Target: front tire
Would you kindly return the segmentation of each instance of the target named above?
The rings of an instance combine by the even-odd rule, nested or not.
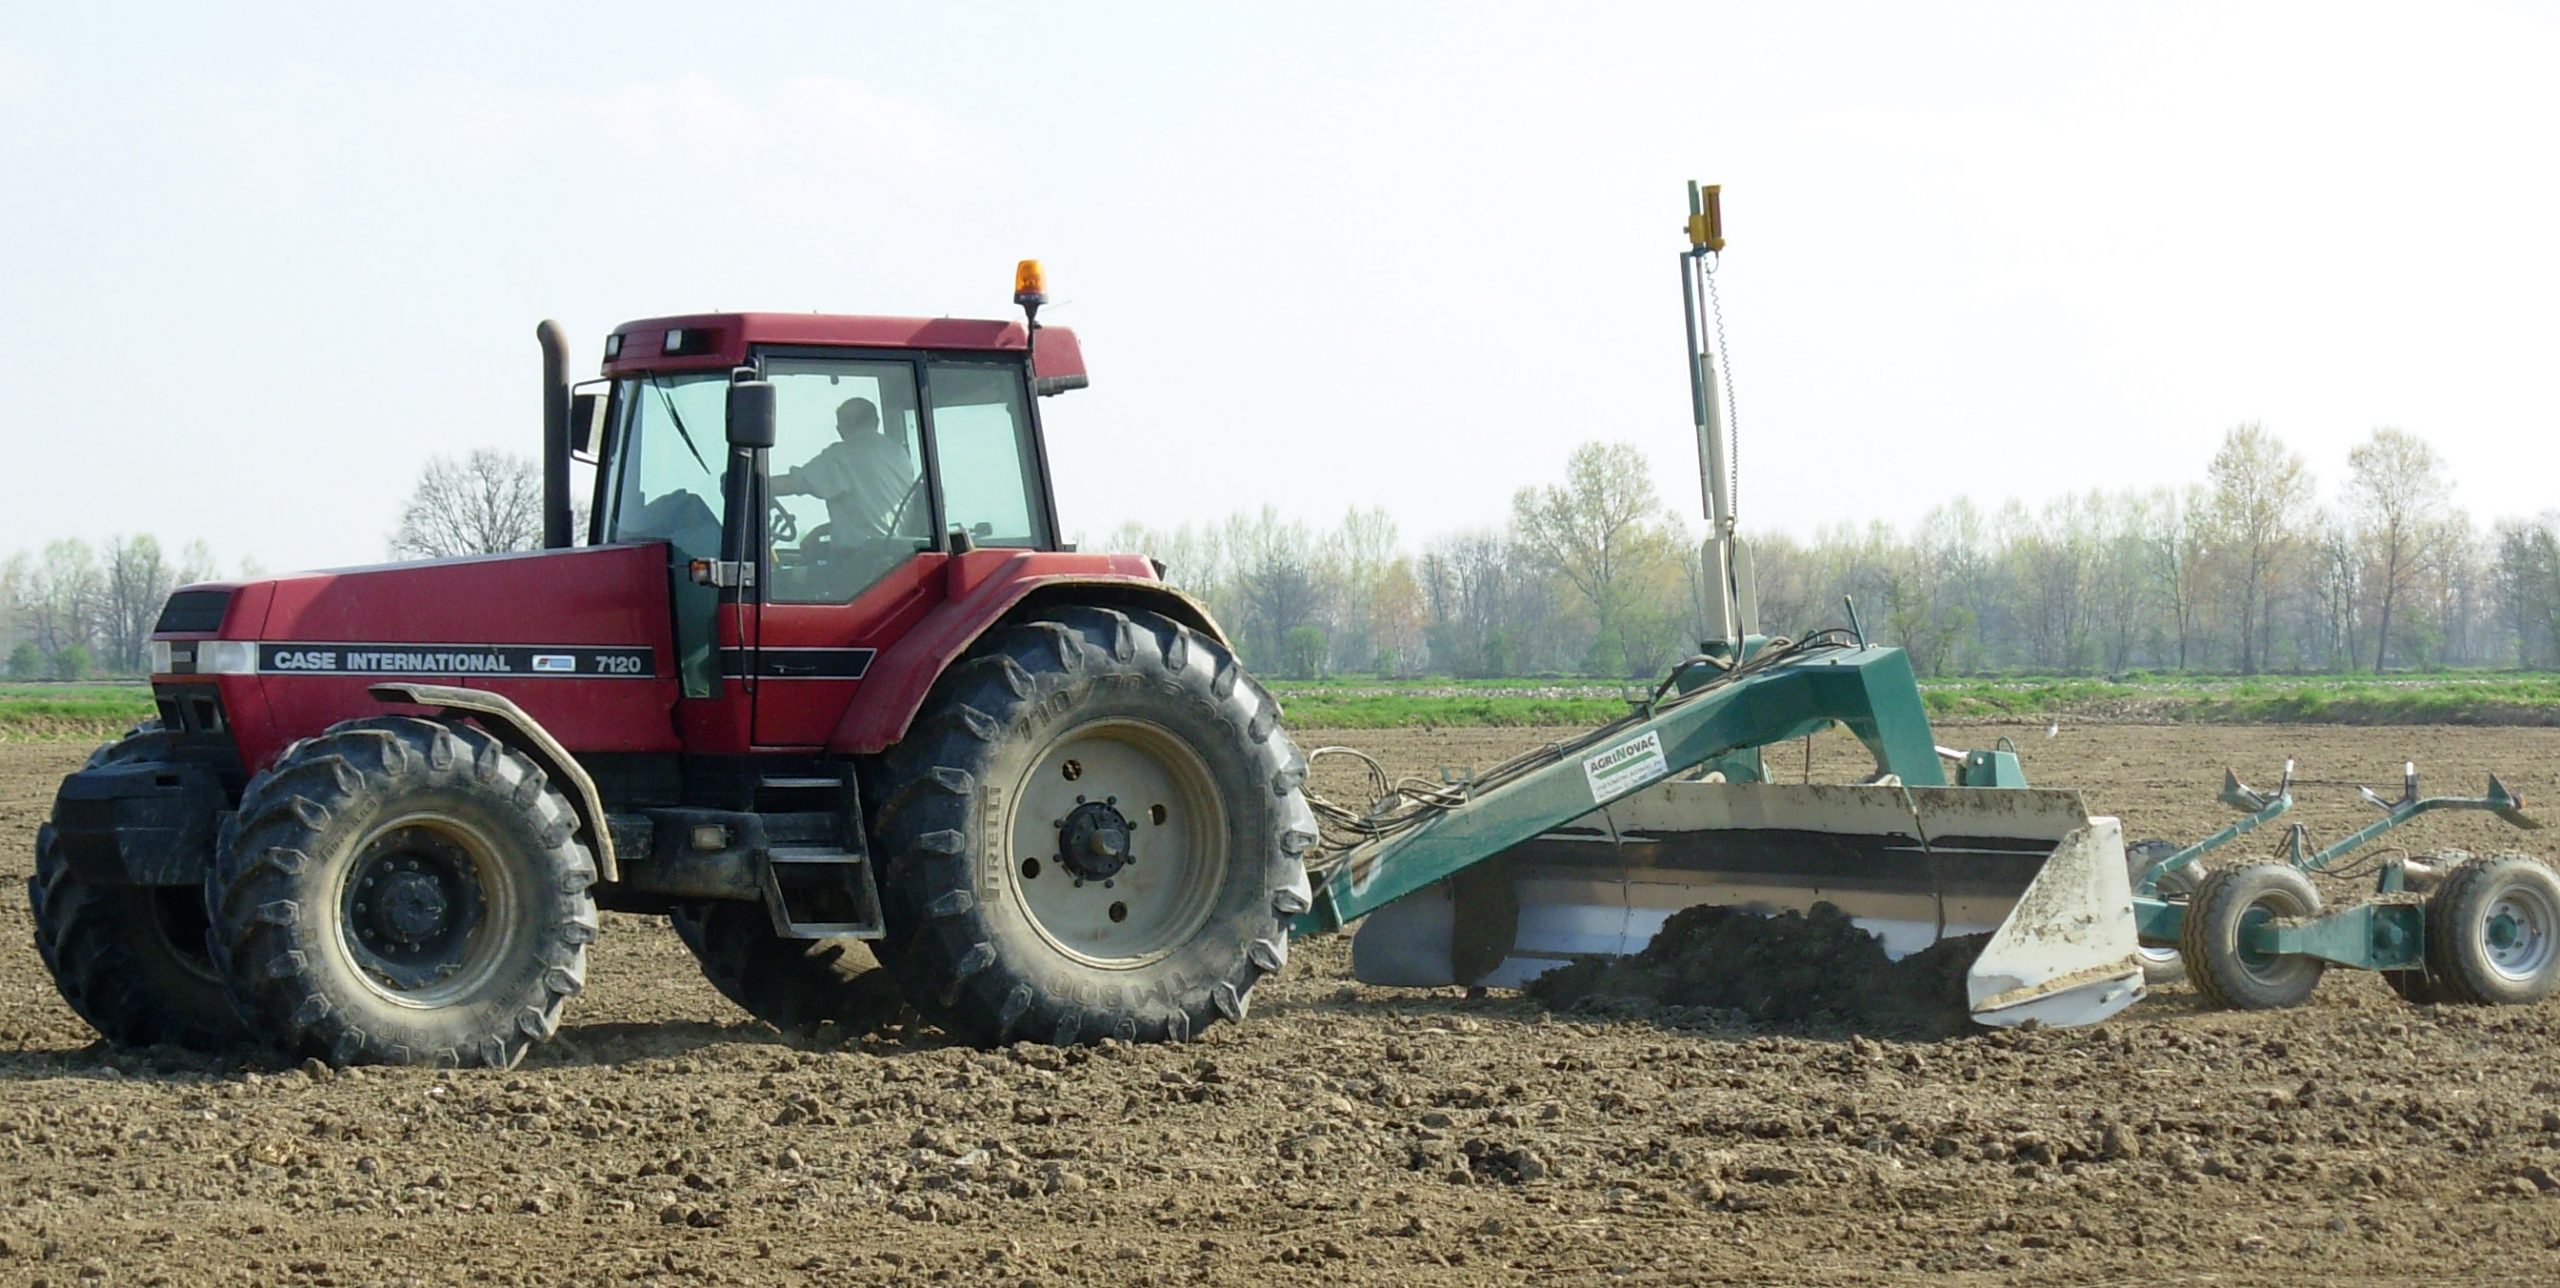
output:
[[[1254,984],[1286,963],[1286,918],[1308,908],[1312,894],[1302,858],[1317,840],[1313,817],[1300,790],[1306,764],[1279,727],[1277,705],[1219,644],[1155,613],[1069,608],[992,631],[937,682],[905,739],[874,769],[875,853],[886,855],[884,958],[911,1005],[963,1040],[986,1046],[1023,1039],[1066,1045],[1105,1039],[1182,1041],[1216,1021],[1244,1019]]]
[[[205,943],[206,915],[200,887],[159,888],[99,885],[80,879],[61,852],[51,823],[39,828],[28,894],[38,953],[66,1003],[115,1047],[167,1044],[210,1055],[244,1045],[249,1036],[208,956]],[[94,751],[83,768],[167,758],[155,724],[147,724]]]
[[[817,940],[786,939],[775,933],[768,910],[762,903],[714,902],[676,907],[670,918],[674,930],[697,960],[708,982],[727,1000],[788,1036],[806,1038],[831,1025],[845,1038],[873,1032],[897,1020],[906,1007],[894,979],[876,964],[868,947],[860,940],[839,937]]]
[[[223,838],[206,887],[214,923],[211,948],[241,1013],[280,1047],[340,1063],[512,1066],[555,1031],[562,1006],[583,987],[587,950],[600,925],[589,889],[597,873],[567,803],[532,762],[479,728],[406,717],[348,721],[290,748],[251,784]]]

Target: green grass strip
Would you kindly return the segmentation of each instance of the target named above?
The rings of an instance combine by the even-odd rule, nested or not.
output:
[[[99,739],[116,736],[154,713],[151,691],[143,685],[120,686],[12,684],[0,686],[0,738],[14,741]]]
[[[2003,719],[2074,716],[2207,723],[2256,723],[2560,725],[2560,676],[2483,675],[2479,676],[2212,678],[2197,682],[2167,679],[2128,683],[2093,680],[1962,680],[1924,684],[1924,702],[1936,717]]]

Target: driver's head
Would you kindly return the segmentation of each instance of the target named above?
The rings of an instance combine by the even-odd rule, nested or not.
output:
[[[848,439],[859,433],[876,431],[881,423],[877,408],[870,399],[862,397],[853,397],[842,402],[837,409],[836,422],[839,435]]]

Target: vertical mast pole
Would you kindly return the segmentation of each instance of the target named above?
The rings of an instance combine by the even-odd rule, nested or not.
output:
[[[1716,188],[1689,183],[1688,248],[1680,257],[1688,363],[1707,532],[1702,551],[1702,572],[1707,583],[1706,645],[1725,647],[1726,656],[1738,661],[1743,645],[1743,627],[1734,578],[1734,522],[1727,485],[1728,461],[1710,354],[1701,332],[1701,280],[1705,257],[1719,252],[1723,244]]]

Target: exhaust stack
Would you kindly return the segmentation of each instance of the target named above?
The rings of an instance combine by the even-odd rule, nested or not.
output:
[[[537,339],[542,349],[543,368],[542,459],[543,497],[543,546],[548,549],[563,549],[575,544],[569,480],[569,396],[567,343],[564,330],[556,321],[546,319],[537,325]]]

